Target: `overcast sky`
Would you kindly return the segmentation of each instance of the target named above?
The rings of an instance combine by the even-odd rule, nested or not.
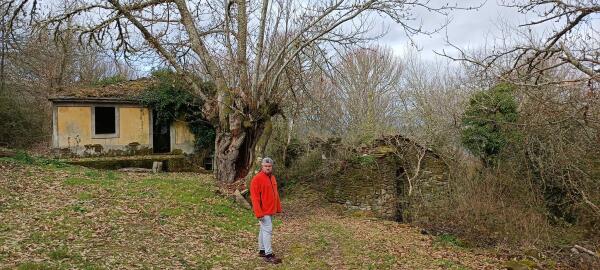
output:
[[[430,0],[429,5],[433,7],[441,6],[445,3],[458,4],[464,7],[469,6],[473,7],[482,6],[475,10],[458,10],[450,11],[448,17],[422,9],[414,10],[412,16],[416,19],[410,23],[413,27],[422,24],[423,29],[428,30],[437,29],[449,20],[449,24],[439,32],[429,35],[420,34],[413,37],[422,59],[427,60],[433,60],[437,58],[443,59],[445,58],[435,55],[434,50],[440,52],[445,49],[452,55],[453,49],[446,44],[446,37],[454,44],[463,49],[478,48],[484,45],[486,41],[498,37],[500,33],[498,25],[501,21],[512,26],[517,26],[537,18],[530,13],[528,17],[520,13],[514,8],[505,7],[500,5],[503,0]],[[410,47],[410,41],[401,26],[396,23],[388,17],[375,17],[375,28],[372,33],[376,35],[387,29],[387,34],[375,42],[391,48],[397,56],[403,56],[407,49],[415,50]],[[153,65],[149,63],[143,72],[148,72]],[[547,29],[548,25],[544,25],[537,29]]]
[[[443,30],[430,36],[424,35],[415,36],[414,39],[421,50],[420,54],[425,59],[432,59],[436,57],[433,51],[440,51],[445,48],[451,50],[446,43],[446,34],[452,43],[462,48],[476,48],[484,44],[486,39],[490,39],[499,34],[498,26],[499,21],[505,21],[514,26],[521,24],[527,21],[527,17],[514,9],[500,6],[496,0],[487,0],[479,10],[464,10],[452,11],[448,18],[441,15],[436,15],[423,10],[418,10],[414,15],[417,20],[422,20],[423,27],[426,29],[434,29],[444,24],[447,19],[451,20],[450,24]],[[397,55],[403,55],[409,43],[409,40],[400,26],[396,24],[390,19],[381,19],[380,27],[389,27],[389,32],[378,42],[392,48]],[[462,5],[468,5],[477,6],[483,3],[484,0],[462,0],[458,2]],[[433,5],[445,2],[441,0],[433,0],[429,3]],[[416,20],[414,24],[419,24]]]

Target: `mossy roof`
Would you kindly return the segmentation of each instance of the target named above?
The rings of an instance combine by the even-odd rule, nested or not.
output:
[[[52,102],[79,101],[109,101],[138,102],[141,95],[145,90],[155,82],[152,78],[141,78],[139,79],[126,81],[105,85],[77,85],[62,87],[54,89],[54,93],[50,99]]]

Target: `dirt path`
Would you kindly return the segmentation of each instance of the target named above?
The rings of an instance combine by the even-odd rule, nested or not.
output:
[[[341,208],[333,205],[315,206],[319,203],[311,200],[304,206],[302,198],[284,202],[285,213],[280,217],[281,223],[275,226],[274,248],[284,260],[284,264],[277,268],[286,269],[446,269],[500,269],[501,261],[488,252],[463,248],[437,241],[434,237],[420,234],[420,229],[390,221],[377,220],[345,214]]]

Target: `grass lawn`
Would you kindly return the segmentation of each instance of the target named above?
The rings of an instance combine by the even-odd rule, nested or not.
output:
[[[142,174],[95,170],[53,162],[21,161],[0,158],[0,269],[249,269],[263,268],[286,269],[498,269],[501,262],[489,252],[464,248],[450,241],[420,234],[418,229],[407,225],[350,215],[338,207],[326,204],[309,191],[297,190],[284,199],[284,214],[275,219],[274,250],[285,262],[275,267],[266,264],[256,256],[256,242],[257,222],[251,212],[215,194],[214,179],[209,175],[186,173]]]

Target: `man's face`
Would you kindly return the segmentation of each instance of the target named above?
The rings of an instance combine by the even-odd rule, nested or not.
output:
[[[271,174],[273,170],[273,165],[269,163],[262,163],[262,171],[267,174]]]

